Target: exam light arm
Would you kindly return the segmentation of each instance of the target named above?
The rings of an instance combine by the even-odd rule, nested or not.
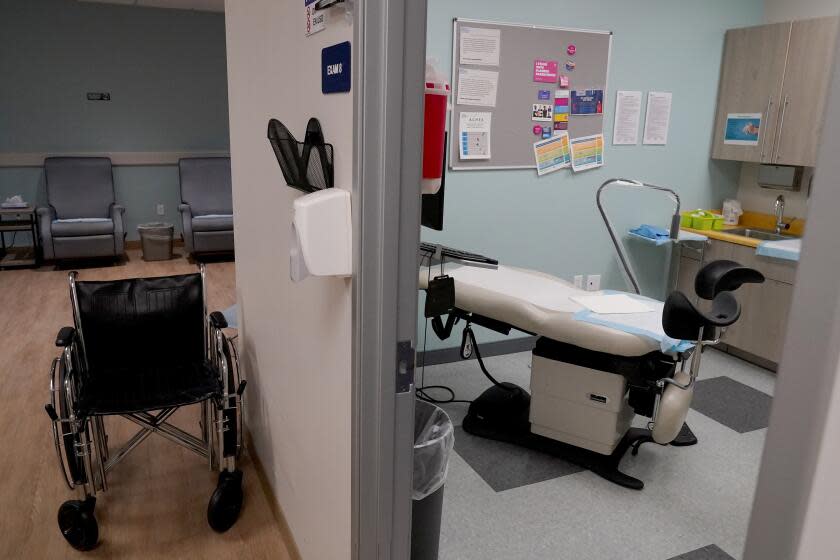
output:
[[[678,194],[672,189],[630,179],[614,178],[606,181],[599,188],[596,194],[596,204],[604,222],[613,244],[617,252],[623,268],[636,294],[641,294],[638,281],[622,245],[617,236],[607,215],[601,200],[602,192],[609,187],[614,186],[637,189],[645,189],[663,192],[675,203],[676,209],[672,217],[669,235],[672,240],[678,239],[680,224],[680,199]]]

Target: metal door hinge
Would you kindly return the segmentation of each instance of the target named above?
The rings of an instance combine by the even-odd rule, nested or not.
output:
[[[396,381],[396,393],[406,393],[410,391],[414,381],[415,359],[415,350],[412,345],[411,341],[398,341],[397,346]]]

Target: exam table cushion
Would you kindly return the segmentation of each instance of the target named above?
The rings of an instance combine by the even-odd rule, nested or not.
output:
[[[497,269],[474,267],[446,267],[446,273],[455,279],[455,304],[457,308],[506,323],[520,330],[595,351],[625,356],[640,356],[660,349],[659,343],[653,339],[600,325],[577,321],[573,315],[584,308],[569,297],[592,294],[556,277],[540,272],[500,265]],[[428,286],[429,268],[422,268],[420,272],[420,290]],[[432,267],[432,277],[439,273],[437,267]]]

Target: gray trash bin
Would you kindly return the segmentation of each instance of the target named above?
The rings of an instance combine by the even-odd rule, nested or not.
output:
[[[443,501],[443,488],[447,473],[449,456],[454,446],[454,430],[451,420],[444,410],[426,401],[417,400],[415,411],[412,504],[412,527],[411,560],[436,560],[438,556],[440,530]]]
[[[142,224],[138,226],[138,232],[140,236],[143,256],[144,260],[149,261],[158,261],[171,259],[173,255],[172,251],[174,231],[174,225],[160,222]]]

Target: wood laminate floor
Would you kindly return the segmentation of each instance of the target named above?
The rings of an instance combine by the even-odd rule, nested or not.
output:
[[[109,490],[99,495],[95,511],[100,530],[100,545],[88,553],[78,553],[65,542],[57,527],[56,514],[61,502],[78,496],[67,488],[59,471],[48,419],[43,407],[48,400],[50,361],[59,353],[53,342],[59,327],[72,324],[67,285],[67,272],[51,266],[33,270],[0,270],[0,483],[0,558],[217,558],[229,560],[233,558],[291,558],[254,466],[244,453],[239,467],[244,471],[245,504],[239,521],[227,534],[215,534],[206,523],[207,502],[215,487],[217,475],[209,471],[203,458],[153,434],[109,473]],[[104,264],[79,267],[80,279],[100,280],[188,273],[197,268],[182,257],[163,262],[144,262],[136,249],[119,265]],[[211,310],[222,310],[235,302],[234,264],[230,262],[208,263],[208,303]],[[108,418],[106,425],[112,449],[122,444],[137,430],[135,426],[122,418]],[[197,434],[198,405],[180,410],[170,421]]]

